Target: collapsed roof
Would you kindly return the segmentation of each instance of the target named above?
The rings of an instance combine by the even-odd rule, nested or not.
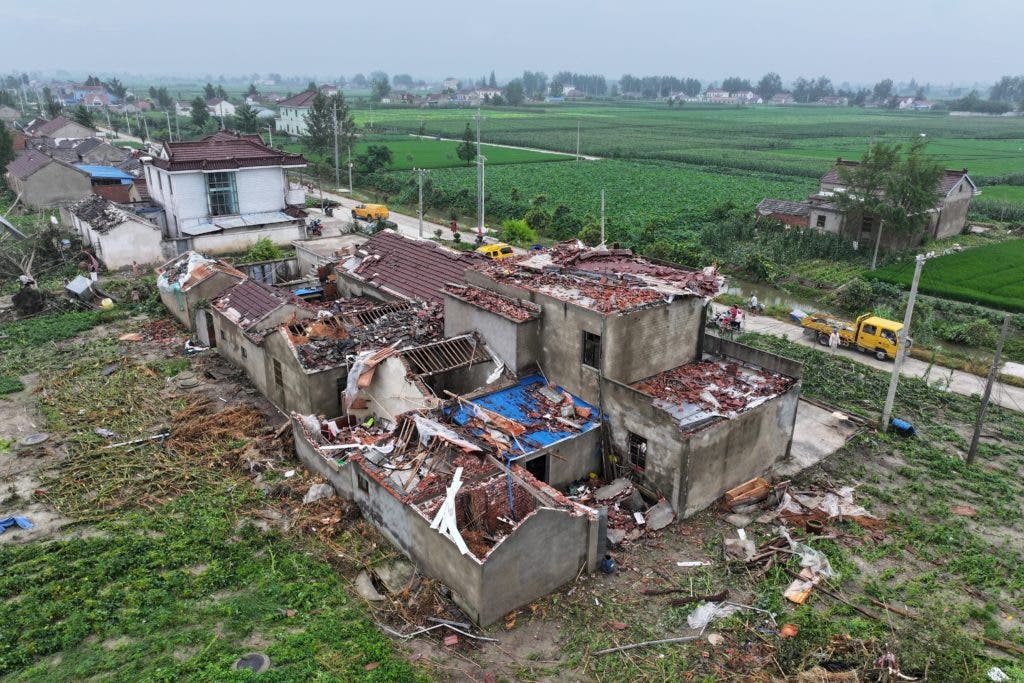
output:
[[[93,230],[99,233],[105,233],[131,220],[159,231],[159,227],[144,219],[120,209],[114,203],[103,197],[96,195],[91,195],[73,204],[70,209],[71,213],[91,226]]]
[[[157,268],[158,277],[157,282],[159,288],[168,291],[188,291],[219,272],[241,281],[246,277],[242,272],[234,268],[225,261],[210,259],[194,251],[188,251]]]
[[[603,314],[622,313],[672,302],[675,297],[700,297],[708,300],[724,290],[724,279],[713,266],[697,271],[651,261],[635,255],[631,250],[589,248],[576,241],[563,243],[520,259],[506,259],[482,265],[477,268],[495,280],[547,295]]]

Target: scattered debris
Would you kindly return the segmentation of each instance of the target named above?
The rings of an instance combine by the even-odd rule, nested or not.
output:
[[[637,648],[663,644],[692,642],[699,639],[702,636],[696,635],[694,636],[687,636],[675,638],[647,641],[618,647],[601,650],[591,653],[595,656],[602,656],[608,654]]]
[[[703,630],[708,624],[717,619],[727,617],[739,611],[740,607],[729,603],[724,603],[704,602],[697,607],[687,618],[687,622],[690,628]]]
[[[324,499],[330,498],[335,496],[335,492],[334,487],[327,483],[318,483],[312,485],[306,494],[303,498],[303,504],[309,504]]]
[[[143,341],[144,337],[142,333],[136,332],[122,334],[118,338],[119,341],[125,341],[138,342]]]
[[[790,638],[795,637],[798,633],[799,629],[795,624],[789,623],[785,623],[781,628],[779,632],[780,637],[785,638]]]
[[[753,540],[747,538],[744,529],[737,529],[737,538],[728,538],[723,541],[725,554],[727,559],[732,559],[744,562],[748,562],[755,556],[757,549]]]
[[[24,530],[28,530],[34,527],[33,523],[28,518],[17,516],[12,516],[0,519],[0,534],[5,533],[10,528],[16,526]]]
[[[709,644],[716,647],[721,645],[725,642],[725,638],[721,635],[717,633],[711,633],[706,636],[706,638]]]
[[[706,566],[710,566],[712,563],[708,561],[680,561],[675,564],[679,567],[686,568]]]
[[[976,516],[977,512],[976,508],[965,504],[955,505],[950,508],[951,513],[959,516],[972,517]]]
[[[994,666],[988,670],[987,675],[988,679],[997,683],[999,683],[1010,680],[1010,678],[1001,668]]]
[[[734,510],[737,506],[753,504],[762,501],[767,498],[771,489],[770,485],[764,478],[757,477],[727,491],[724,496],[725,500],[725,504],[729,509]]]
[[[94,433],[101,437],[108,438],[113,438],[118,437],[116,433],[108,429],[102,427],[98,427],[94,429]]]
[[[646,518],[646,524],[648,529],[652,531],[657,531],[671,524],[675,517],[675,514],[670,503],[666,500],[662,500],[647,511]]]
[[[377,590],[368,571],[364,570],[357,575],[355,582],[355,588],[357,593],[366,600],[376,602],[382,601],[386,598],[381,594]]]
[[[788,491],[783,494],[782,502],[779,508],[779,515],[792,524],[803,526],[810,520],[825,521],[835,519],[849,519],[867,528],[879,528],[883,522],[864,508],[854,503],[853,494],[855,487],[849,486],[836,490],[819,493],[807,493]]]
[[[633,488],[632,482],[628,479],[624,478],[619,478],[612,481],[611,483],[596,490],[593,495],[594,499],[601,502],[610,500],[617,497],[621,494]]]
[[[445,646],[452,647],[458,645],[459,641],[458,636],[453,634],[445,637],[443,642]]]

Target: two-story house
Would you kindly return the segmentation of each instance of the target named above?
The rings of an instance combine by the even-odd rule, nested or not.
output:
[[[220,131],[199,141],[181,142],[164,142],[158,157],[145,164],[144,171],[149,195],[165,212],[165,239],[176,241],[178,254],[193,249],[214,254],[243,252],[261,237],[266,237],[276,244],[285,246],[302,237],[301,220],[287,212],[292,207],[304,205],[305,197],[301,190],[290,189],[286,174],[288,170],[306,167],[306,160],[299,154],[289,154],[267,146],[259,136]]]
[[[276,130],[298,136],[306,134],[306,117],[317,94],[317,90],[308,90],[279,102],[279,114],[276,124]]]

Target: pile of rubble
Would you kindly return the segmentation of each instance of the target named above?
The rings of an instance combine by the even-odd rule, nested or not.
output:
[[[675,519],[675,514],[669,502],[663,499],[653,506],[649,506],[633,483],[627,478],[618,478],[603,486],[587,485],[577,490],[576,495],[569,497],[580,503],[594,507],[606,506],[607,510],[607,539],[611,546],[626,545],[643,537],[649,532],[657,531],[669,525]]]
[[[504,296],[476,286],[451,283],[445,287],[445,292],[462,300],[473,304],[486,310],[499,314],[516,322],[524,322],[538,317],[542,311],[538,305],[531,302]]]

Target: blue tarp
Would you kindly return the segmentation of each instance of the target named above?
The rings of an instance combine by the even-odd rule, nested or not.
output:
[[[581,433],[567,429],[555,430],[553,426],[561,424],[553,420],[546,420],[542,417],[530,417],[529,413],[542,414],[550,410],[536,392],[546,384],[542,376],[535,374],[522,378],[518,384],[500,391],[473,399],[473,403],[502,416],[516,421],[526,426],[528,431],[517,439],[527,450],[537,450],[560,440],[571,437],[595,428],[599,425],[598,410],[577,397],[573,396],[574,405],[591,409],[590,416],[582,426]],[[472,408],[462,404],[452,417],[455,424],[464,425],[473,418]],[[579,423],[581,419],[574,415],[570,420]],[[559,394],[563,391],[559,386]]]
[[[76,167],[88,173],[93,178],[122,180],[122,184],[128,184],[133,182],[133,176],[115,167],[110,166],[81,164],[75,164]]]

